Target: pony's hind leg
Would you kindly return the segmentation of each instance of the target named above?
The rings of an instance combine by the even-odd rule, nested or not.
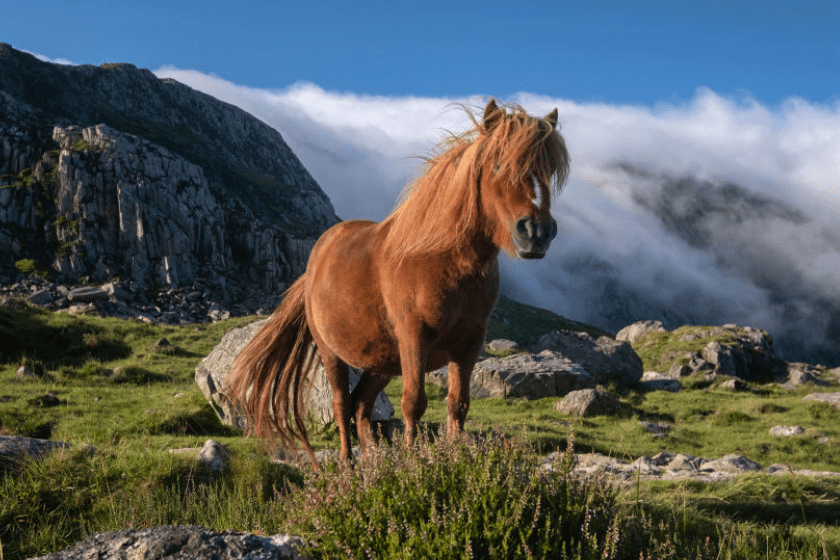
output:
[[[352,405],[355,411],[355,419],[361,450],[363,457],[367,454],[372,437],[371,420],[375,402],[379,394],[390,381],[390,376],[365,372],[351,393]]]
[[[332,401],[335,420],[339,430],[341,446],[340,460],[352,461],[351,441],[350,437],[351,399],[349,388],[349,366],[332,353],[321,351],[321,358],[325,369],[325,373],[331,387],[333,395]]]

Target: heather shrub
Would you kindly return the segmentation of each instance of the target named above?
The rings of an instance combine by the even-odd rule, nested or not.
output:
[[[286,529],[307,538],[312,548],[307,552],[314,558],[508,558],[626,559],[663,558],[699,558],[704,545],[697,534],[686,540],[665,523],[649,516],[639,504],[620,503],[615,489],[603,479],[587,479],[571,475],[572,455],[570,448],[549,467],[542,467],[528,445],[497,433],[479,436],[473,441],[432,441],[425,436],[414,446],[377,447],[371,455],[354,466],[336,463],[313,475],[302,488],[292,490]]]

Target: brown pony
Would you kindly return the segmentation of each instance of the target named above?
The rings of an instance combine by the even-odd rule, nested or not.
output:
[[[324,233],[311,251],[306,272],[291,286],[282,304],[237,358],[227,394],[237,404],[258,436],[279,436],[285,448],[293,448],[299,440],[315,462],[304,423],[310,375],[319,356],[333,391],[333,408],[340,434],[342,459],[351,460],[350,421],[354,414],[363,455],[369,445],[372,408],[376,397],[393,376],[403,375],[401,404],[407,440],[412,441],[427,404],[424,373],[448,364],[448,424],[450,433],[461,432],[469,406],[470,375],[484,342],[488,319],[497,301],[499,289],[498,255],[500,250],[524,258],[542,258],[558,230],[550,211],[552,189],[559,192],[568,172],[569,155],[557,128],[557,109],[542,119],[529,116],[519,107],[500,108],[493,99],[486,105],[481,124],[472,117],[474,129],[446,140],[426,163],[425,174],[408,186],[397,209],[381,223],[357,220],[339,223]],[[366,372],[350,393],[348,364]]]

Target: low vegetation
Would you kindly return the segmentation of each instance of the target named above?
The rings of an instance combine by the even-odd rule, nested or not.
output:
[[[20,559],[59,550],[92,533],[120,528],[194,523],[218,530],[230,529],[264,534],[293,533],[306,538],[314,558],[496,557],[501,558],[765,558],[826,559],[840,556],[840,482],[837,478],[755,474],[717,483],[645,481],[618,487],[596,480],[582,480],[569,473],[569,454],[560,454],[550,471],[541,468],[539,457],[553,451],[597,451],[627,460],[665,450],[713,458],[737,452],[766,466],[777,462],[815,470],[836,470],[840,460],[840,412],[822,403],[801,401],[805,391],[749,383],[749,391],[728,392],[700,379],[685,379],[686,390],[676,394],[613,386],[625,409],[620,417],[569,418],[553,411],[556,398],[530,401],[492,399],[473,401],[464,442],[438,441],[434,436],[445,419],[444,393],[430,384],[425,435],[414,447],[386,443],[354,469],[334,465],[319,473],[271,462],[263,444],[221,424],[192,381],[196,364],[230,330],[254,319],[239,318],[211,325],[164,327],[120,320],[59,315],[23,305],[0,307],[0,434],[43,437],[73,445],[41,460],[0,463],[0,559]],[[220,475],[197,467],[194,459],[167,450],[200,446],[209,437],[232,449],[230,468]],[[524,344],[535,337],[534,321],[522,326],[516,317],[535,315],[511,302],[501,313],[510,338]],[[802,437],[778,439],[767,432],[775,424],[799,424],[807,429]],[[639,426],[639,420],[674,423],[669,436],[658,439]],[[336,447],[334,426],[316,432],[315,447]],[[40,377],[18,382],[14,374],[23,363]],[[153,344],[165,337],[175,350],[156,352]],[[397,378],[386,391],[396,403],[401,385]]]

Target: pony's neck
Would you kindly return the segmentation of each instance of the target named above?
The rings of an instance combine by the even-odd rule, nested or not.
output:
[[[479,171],[475,162],[479,148],[475,143],[463,143],[454,147],[431,162],[427,173],[417,181],[402,203],[381,225],[385,238],[384,248],[388,257],[398,263],[415,259],[441,259],[449,263],[462,273],[471,273],[495,259],[499,250],[486,230],[486,221],[481,208],[479,186]]]

